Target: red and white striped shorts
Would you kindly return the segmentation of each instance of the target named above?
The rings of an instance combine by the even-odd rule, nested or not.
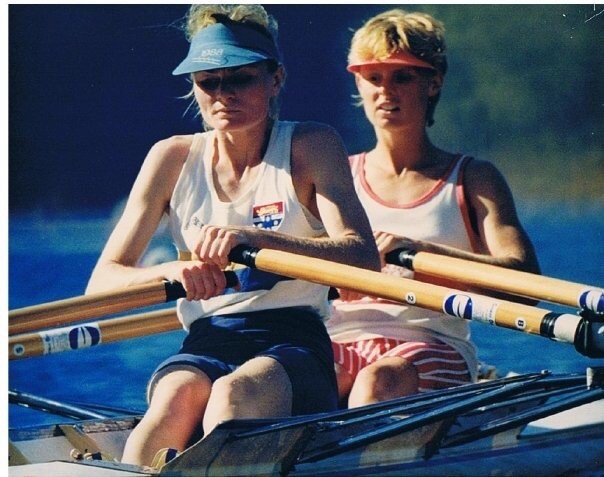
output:
[[[408,342],[401,340],[386,338],[374,338],[374,339],[345,343],[332,343],[335,362],[343,366],[351,375],[354,379],[360,370],[384,357],[401,357],[408,361],[416,368],[419,378],[419,392],[428,391],[460,385],[470,382],[471,376],[466,362],[457,350],[446,344],[440,343]]]

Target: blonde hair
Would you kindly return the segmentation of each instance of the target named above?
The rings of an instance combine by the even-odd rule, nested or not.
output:
[[[197,4],[191,6],[185,17],[183,28],[188,42],[202,29],[213,24],[233,22],[246,24],[257,29],[270,37],[275,44],[277,43],[278,31],[278,24],[276,19],[268,13],[261,5],[247,4],[234,5],[230,4]],[[280,106],[278,96],[270,99],[269,115],[271,119],[277,120]],[[194,98],[194,87],[184,98],[192,100],[187,110],[194,108],[198,109],[196,115],[201,115]],[[267,61],[269,72],[274,72],[279,65],[275,62]],[[204,129],[210,129],[204,120]],[[285,73],[284,71],[283,85],[285,80]]]
[[[255,24],[263,28],[272,38],[276,43],[278,31],[278,25],[276,19],[267,13],[265,9],[261,5],[245,4],[241,5],[221,4],[200,4],[191,6],[187,14],[186,19],[185,32],[189,41],[203,28],[220,22],[221,17],[238,23]]]
[[[368,20],[365,24],[354,33],[348,57],[349,64],[361,63],[372,59],[383,60],[397,52],[407,52],[429,63],[444,76],[447,70],[446,48],[444,38],[445,29],[443,24],[429,15],[418,12],[407,12],[401,9],[392,9],[377,15]]]
[[[448,68],[444,36],[445,30],[443,24],[429,15],[421,12],[407,12],[401,9],[392,9],[374,16],[355,32],[352,39],[348,57],[348,64],[355,64],[377,59],[384,60],[393,54],[399,52],[407,52],[431,65],[444,77]],[[429,100],[426,116],[426,124],[431,127],[434,123],[434,112],[440,97],[440,92]]]

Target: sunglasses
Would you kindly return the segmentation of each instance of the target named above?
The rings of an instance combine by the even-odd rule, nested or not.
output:
[[[252,85],[260,78],[256,75],[245,73],[236,73],[223,77],[215,76],[196,81],[196,84],[203,90],[207,92],[213,92],[220,88],[223,90],[227,89],[232,90],[239,90],[244,89]]]

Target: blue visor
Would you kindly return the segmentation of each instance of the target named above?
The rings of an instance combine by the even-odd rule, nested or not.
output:
[[[279,52],[272,39],[252,27],[241,24],[226,24],[218,23],[203,28],[193,37],[187,57],[179,65],[171,74],[178,75],[220,68],[236,67],[271,59],[280,62]]]

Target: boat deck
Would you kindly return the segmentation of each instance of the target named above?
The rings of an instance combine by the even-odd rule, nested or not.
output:
[[[129,433],[138,421],[138,417],[89,420],[76,424],[48,426],[10,431],[10,475],[16,477],[45,477],[52,475],[88,477],[150,475],[173,476],[198,475],[351,476],[359,475],[400,476],[446,475],[450,476],[517,475],[549,476],[556,475],[595,475],[604,471],[604,391],[601,386],[587,387],[583,375],[552,376],[540,373],[501,379],[403,398],[354,409],[283,419],[253,419],[226,422],[158,470],[120,464],[121,451]],[[103,460],[87,460],[86,454],[92,458],[102,456]]]

